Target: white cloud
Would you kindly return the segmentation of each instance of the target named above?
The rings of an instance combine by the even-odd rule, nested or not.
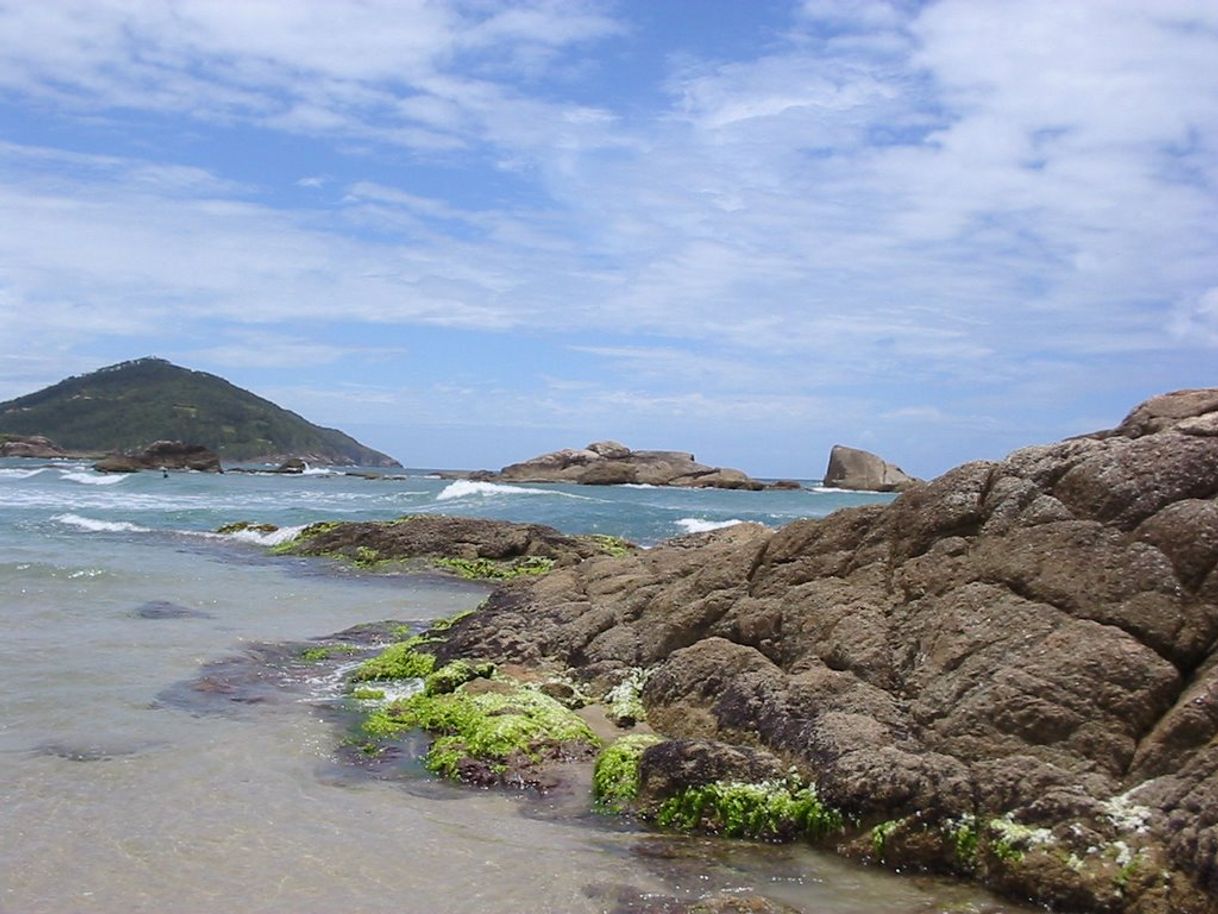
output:
[[[582,51],[596,68],[598,44],[624,28],[589,4],[538,2],[511,5],[370,0],[351,4],[143,0],[33,3],[0,0],[0,34],[25,36],[0,55],[0,84],[10,97],[121,123],[123,108],[307,134],[368,155],[313,198],[317,209],[285,210],[262,190],[192,165],[0,145],[8,170],[0,179],[0,302],[27,346],[50,348],[98,334],[146,336],[166,321],[299,327],[422,325],[578,337],[584,354],[631,374],[636,383],[548,389],[537,403],[482,389],[491,416],[681,413],[720,422],[757,412],[788,424],[832,413],[819,391],[830,390],[840,412],[870,410],[877,424],[915,421],[929,396],[960,400],[942,407],[943,427],[982,423],[1011,393],[1039,406],[1047,389],[1110,356],[1132,353],[1181,353],[1217,343],[1218,9],[1205,2],[943,0],[927,4],[816,0],[793,6],[788,28],[752,56],[679,58],[663,83],[633,95],[591,94],[571,74]],[[376,168],[388,145],[448,165],[458,192],[413,181],[407,169]],[[347,350],[310,328],[277,336],[282,360],[343,358]],[[224,337],[211,356],[238,365],[258,348]],[[481,195],[488,174],[511,179],[511,193]],[[320,176],[300,178],[299,187],[321,189]]]

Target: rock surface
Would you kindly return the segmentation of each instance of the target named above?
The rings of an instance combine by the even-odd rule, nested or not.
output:
[[[651,727],[670,738],[749,746],[792,766],[856,826],[841,838],[842,851],[900,867],[922,867],[968,875],[1005,892],[1067,910],[1194,914],[1218,909],[1218,388],[1160,396],[1140,406],[1115,430],[1014,452],[1002,461],[968,463],[883,505],[849,509],[773,531],[749,523],[678,540],[615,560],[578,563],[535,581],[496,590],[483,610],[457,623],[438,654],[568,667],[589,684],[606,689],[638,666],[649,671],[642,697]]]
[[[223,472],[218,455],[203,445],[185,443],[178,441],[156,441],[140,452],[128,454],[113,454],[94,464],[93,468],[100,472],[134,472],[145,469],[185,469],[206,472]]]
[[[826,487],[882,492],[902,491],[919,481],[896,466],[867,451],[836,444],[831,451],[823,482]]]
[[[52,441],[44,436],[1,436],[0,441],[0,457],[27,457],[48,459],[63,458],[71,456]]]
[[[594,442],[583,449],[565,449],[545,454],[520,463],[510,465],[495,473],[484,471],[471,474],[469,478],[482,481],[529,483],[559,482],[592,485],[639,484],[701,488],[708,487],[734,489],[761,490],[768,486],[737,469],[713,467],[697,463],[691,453],[672,451],[634,451],[615,441]]]
[[[626,551],[635,547],[622,541],[589,536],[569,536],[545,525],[439,515],[413,515],[393,521],[343,522],[319,524],[304,530],[299,538],[281,551],[302,555],[344,556],[360,562],[440,558],[475,562],[479,560],[502,562],[524,559],[547,559],[556,567],[563,567],[612,552]]]

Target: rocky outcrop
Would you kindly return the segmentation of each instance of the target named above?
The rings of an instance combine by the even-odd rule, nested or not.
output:
[[[125,454],[113,454],[94,464],[93,468],[100,472],[134,472],[146,469],[184,469],[205,472],[223,472],[218,455],[203,445],[188,444],[178,441],[156,441],[140,452]]]
[[[846,489],[881,492],[901,491],[918,482],[916,478],[910,476],[898,467],[867,451],[835,444],[831,451],[823,482],[823,486]]]
[[[71,456],[49,439],[43,436],[19,436],[5,435],[0,437],[0,457],[27,457],[49,459],[65,458]]]
[[[535,575],[591,558],[626,554],[637,547],[620,539],[598,535],[568,536],[549,526],[497,520],[436,515],[413,515],[390,521],[345,522],[323,522],[304,528],[296,539],[277,548],[282,553],[345,558],[362,565],[425,559],[424,567],[446,570],[471,578],[503,578]],[[230,532],[246,523],[221,528],[221,532]]]
[[[497,473],[484,471],[472,474],[469,478],[486,481],[529,483],[559,482],[590,485],[640,484],[663,486],[760,490],[768,487],[739,470],[706,466],[695,461],[693,454],[674,451],[634,451],[615,441],[594,442],[583,449],[565,449],[541,455],[526,461],[505,467]]]
[[[648,671],[642,699],[650,725],[669,738],[692,741],[664,771],[698,770],[705,745],[724,743],[765,751],[815,786],[820,800],[852,822],[838,841],[841,851],[899,867],[920,867],[971,876],[1000,890],[1066,910],[1157,914],[1218,911],[1218,389],[1174,393],[1146,402],[1114,430],[1015,452],[1002,461],[968,463],[883,505],[849,509],[773,531],[749,523],[675,541],[613,561],[583,562],[494,592],[485,608],[455,625],[438,655],[571,668],[587,684],[606,689],[634,667]]]

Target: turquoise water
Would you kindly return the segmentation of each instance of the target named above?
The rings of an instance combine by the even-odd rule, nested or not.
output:
[[[530,798],[503,792],[467,790],[435,782],[419,771],[388,779],[351,776],[336,754],[337,733],[326,711],[338,685],[321,677],[303,694],[286,694],[221,713],[203,713],[164,698],[211,660],[243,656],[254,642],[313,639],[357,623],[389,618],[420,622],[475,606],[487,592],[479,585],[431,577],[378,577],[315,560],[270,557],[267,537],[215,535],[216,526],[239,519],[293,527],[324,519],[376,519],[429,511],[543,522],[567,531],[611,533],[651,544],[671,535],[737,520],[777,524],[877,497],[812,491],[751,493],[612,487],[490,486],[415,476],[374,480],[321,472],[302,477],[194,474],[101,476],[80,465],[0,461],[0,594],[0,912],[61,912],[572,912],[663,910],[664,899],[695,899],[713,889],[760,892],[809,912],[1016,911],[967,887],[931,880],[898,878],[804,848],[664,837],[589,814],[580,797]]]

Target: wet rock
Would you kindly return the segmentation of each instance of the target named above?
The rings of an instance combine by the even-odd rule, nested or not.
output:
[[[390,561],[444,560],[438,568],[452,570],[467,577],[509,577],[539,573],[550,568],[570,565],[590,558],[634,550],[633,543],[592,536],[568,536],[548,526],[495,520],[434,515],[414,515],[387,522],[341,522],[316,524],[305,529],[298,538],[280,550],[291,554],[341,556],[362,564]]]
[[[824,475],[823,486],[856,490],[883,492],[901,491],[919,481],[898,467],[867,451],[835,444],[831,450],[828,465]]]
[[[65,458],[70,455],[48,438],[41,436],[0,435],[0,457],[20,457],[50,459]]]
[[[490,481],[532,483],[559,482],[592,485],[643,484],[662,486],[759,490],[768,487],[739,470],[707,466],[696,461],[693,454],[677,451],[633,450],[616,441],[594,442],[583,449],[564,449],[544,454],[503,468],[498,473],[482,472],[472,474],[471,478]]]
[[[223,472],[218,455],[201,444],[188,444],[178,441],[158,441],[139,452],[110,455],[94,464],[93,468],[100,472],[135,472],[146,469],[184,469],[205,472]]]
[[[455,625],[440,654],[567,667],[594,689],[610,687],[636,666],[648,672],[641,698],[652,726],[664,735],[764,751],[817,786],[820,797],[864,828],[860,847],[886,847],[881,859],[891,866],[945,868],[1047,904],[1089,910],[1151,914],[1214,912],[1218,883],[1218,531],[1218,388],[1154,397],[1111,431],[1014,452],[1002,461],[971,463],[904,492],[889,505],[846,510],[772,531],[748,524],[670,543],[608,563],[585,562],[558,569],[544,579],[495,591],[481,612]],[[674,765],[671,781],[696,774]]]

